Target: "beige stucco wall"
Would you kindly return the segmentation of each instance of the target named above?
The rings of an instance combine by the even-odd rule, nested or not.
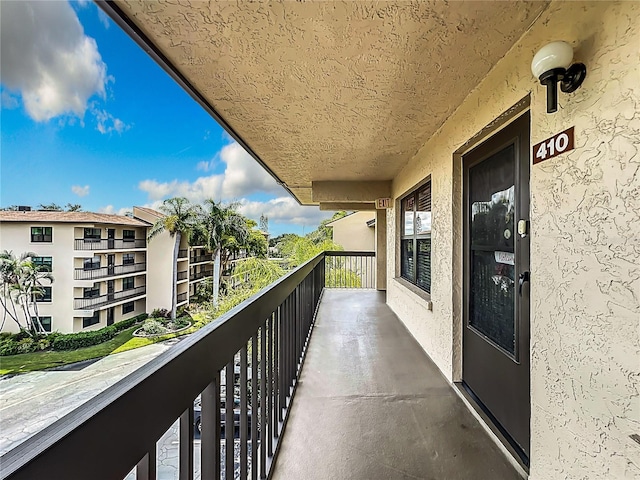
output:
[[[166,230],[156,236],[147,243],[147,294],[146,301],[148,314],[155,309],[165,309],[170,310],[172,306],[173,258],[174,247],[177,240],[177,236],[171,236]],[[152,224],[159,218],[143,210],[134,207],[134,217],[148,222]],[[181,248],[187,248],[187,239],[181,239]],[[186,262],[180,262],[180,269],[186,269]]]
[[[398,260],[397,217],[395,209],[388,212],[389,275],[387,301],[449,380],[460,380],[460,251],[460,158],[453,155],[519,101],[530,95],[531,145],[575,125],[576,150],[531,167],[531,301],[531,480],[640,478],[640,447],[628,437],[640,430],[640,223],[640,2],[554,2],[393,181],[393,195],[397,199],[431,174],[433,193],[432,312],[427,302],[396,281]],[[535,51],[549,41],[564,39],[574,45],[576,60],[587,64],[588,74],[584,85],[572,95],[559,94],[560,110],[554,114],[545,113],[545,90],[532,77],[529,65]]]
[[[367,226],[367,222],[376,218],[375,211],[363,211],[361,212],[355,212],[331,223],[333,230],[333,241],[348,251],[375,251],[375,228]]]
[[[83,329],[82,317],[92,315],[92,310],[74,310],[74,298],[82,298],[84,287],[89,287],[96,283],[100,285],[101,294],[107,294],[107,280],[115,280],[115,291],[122,290],[122,278],[133,275],[129,274],[93,280],[74,280],[74,269],[83,267],[83,258],[100,257],[103,266],[106,265],[106,252],[96,253],[86,250],[74,250],[74,239],[83,237],[83,228],[88,227],[100,228],[106,238],[106,228],[115,228],[117,238],[122,238],[122,229],[132,229],[136,231],[136,238],[145,238],[145,228],[116,225],[59,223],[0,222],[0,251],[9,250],[17,256],[25,252],[33,252],[40,256],[51,256],[52,260],[54,282],[50,285],[52,289],[52,302],[38,302],[39,316],[52,316],[52,331],[67,333],[94,330],[106,326],[106,309],[114,307],[114,322],[145,312],[145,298],[137,300],[135,311],[122,316],[121,305],[131,300],[124,300],[100,308],[100,323]],[[31,242],[30,230],[32,226],[52,227],[52,242]],[[18,332],[18,325],[8,317],[2,331]],[[135,287],[146,285],[146,278],[144,272],[136,272],[135,277]],[[143,249],[128,252],[135,253],[136,262],[143,262],[145,254]],[[113,250],[116,257],[116,264],[121,265],[123,250]],[[44,281],[43,286],[49,286],[48,282]],[[24,316],[20,315],[22,320],[24,325]]]

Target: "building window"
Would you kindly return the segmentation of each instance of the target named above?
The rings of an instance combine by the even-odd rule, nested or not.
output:
[[[135,309],[135,302],[131,301],[133,302],[128,302],[122,305],[122,315],[124,315],[133,312]]]
[[[85,287],[83,290],[83,298],[92,298],[99,297],[100,295],[100,288],[99,284],[95,283],[92,287]]]
[[[122,289],[125,290],[132,289],[134,288],[135,278],[133,277],[127,277],[122,280]]]
[[[428,182],[401,200],[401,214],[402,218],[401,237],[401,277],[416,285],[427,292],[431,292],[431,181]]]
[[[101,229],[99,228],[84,228],[84,240],[100,240],[101,238]]]
[[[96,256],[92,258],[85,258],[83,262],[83,266],[84,270],[93,270],[97,269],[101,267],[101,260],[99,256]]]
[[[123,230],[123,240],[126,241],[134,241],[135,239],[135,231],[133,230]]]
[[[100,311],[95,311],[92,317],[83,317],[83,328],[87,328],[88,327],[99,323],[100,321]]]
[[[123,258],[122,259],[123,265],[131,265],[135,263],[135,255],[131,253],[126,253],[128,254],[123,254]]]
[[[34,265],[39,271],[44,272],[52,272],[52,257],[32,257],[31,260]]]
[[[38,302],[42,303],[47,302],[51,302],[52,300],[52,287],[50,286],[46,286],[42,287],[39,287],[40,291],[40,293],[38,294],[34,294],[35,300]]]
[[[31,227],[31,242],[43,242],[52,243],[52,227]]]
[[[39,318],[40,323],[45,331],[47,332],[51,332],[52,330],[52,317],[50,316],[42,316],[38,317],[32,316],[31,319],[32,323],[36,324],[36,319]]]

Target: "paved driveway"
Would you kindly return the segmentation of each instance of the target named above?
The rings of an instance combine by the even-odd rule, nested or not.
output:
[[[0,380],[0,456],[87,401],[163,352],[180,340],[176,339],[170,341],[152,345],[105,357],[96,361],[89,361],[53,370],[27,373]]]

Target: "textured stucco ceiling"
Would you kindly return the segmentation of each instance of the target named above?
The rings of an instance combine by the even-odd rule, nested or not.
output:
[[[311,182],[326,180],[390,180],[525,31],[547,3],[489,1],[371,2],[340,1],[265,3],[184,1],[161,2],[116,0],[116,4],[249,146],[252,151],[283,181],[302,203],[311,203]]]

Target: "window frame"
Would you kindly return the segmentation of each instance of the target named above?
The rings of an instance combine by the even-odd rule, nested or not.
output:
[[[399,277],[410,283],[426,293],[431,294],[431,275],[432,267],[431,260],[433,256],[431,250],[432,226],[430,225],[429,230],[424,232],[418,230],[417,226],[420,224],[416,221],[422,217],[417,215],[418,212],[429,212],[430,222],[432,222],[432,183],[430,175],[415,188],[400,199],[400,218],[399,233],[400,260]],[[421,284],[419,276],[419,260],[420,254],[419,249],[420,241],[429,240],[429,281],[428,285]],[[412,248],[412,276],[404,270],[405,259],[404,252],[404,242],[410,241]],[[413,219],[411,224],[412,230],[409,234],[405,232],[406,224],[405,220],[407,211],[405,205],[409,199],[413,199],[413,209],[412,207]],[[418,210],[420,201],[420,194],[426,195],[428,191],[428,210]]]
[[[122,264],[125,265],[134,265],[135,263],[135,254],[131,253],[124,253],[122,256]]]
[[[83,290],[83,297],[81,297],[85,299],[90,298],[96,298],[101,296],[101,290],[100,285],[99,283],[95,283],[92,287],[84,287]],[[88,292],[93,292],[90,296],[86,296]]]
[[[132,301],[122,304],[122,315],[124,315],[135,311],[135,301]]]
[[[37,303],[52,303],[52,286],[40,286],[42,287],[38,287],[44,289],[44,292],[48,292],[48,297],[46,293],[41,296],[38,296],[34,294],[34,298]]]
[[[102,228],[84,227],[83,232],[83,240],[86,242],[97,242],[102,240]]]
[[[123,229],[122,234],[123,241],[128,242],[134,242],[136,238],[135,237],[135,230],[125,229]]]
[[[96,255],[96,256],[89,258],[84,258],[83,261],[83,270],[86,271],[91,271],[96,270],[101,268],[101,257]],[[97,258],[97,262],[95,261]]]
[[[126,277],[122,279],[122,291],[134,289],[135,287],[135,277]],[[124,285],[126,281],[128,285],[130,280],[131,286],[129,287]]]
[[[52,243],[53,231],[53,227],[49,227],[31,226],[30,231],[31,243]],[[40,230],[40,233],[34,233],[34,230]]]
[[[96,310],[93,316],[89,317],[82,317],[82,327],[83,329],[100,323],[100,310]]]
[[[46,332],[51,333],[52,331],[52,317],[50,316],[38,316],[39,320],[41,324],[45,331]],[[31,321],[34,322],[36,318],[36,316],[31,316]],[[48,323],[43,323],[43,320],[45,320],[48,319]]]
[[[52,266],[53,260],[53,256],[35,256],[31,257],[31,261],[36,267],[41,272],[52,272],[53,268]],[[45,261],[46,258],[49,261]]]

